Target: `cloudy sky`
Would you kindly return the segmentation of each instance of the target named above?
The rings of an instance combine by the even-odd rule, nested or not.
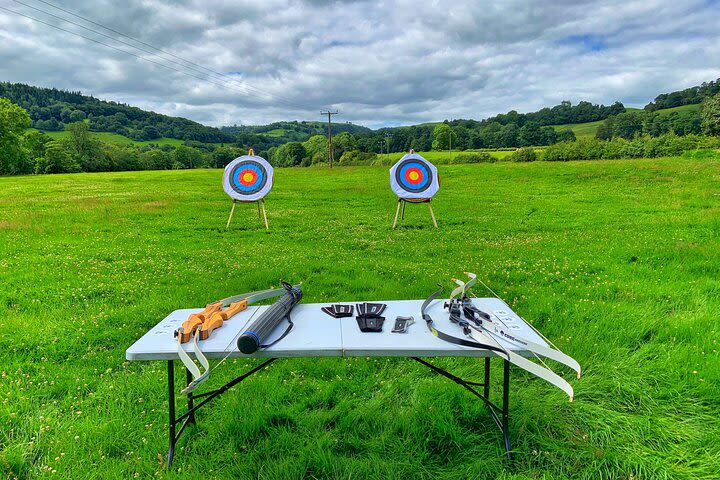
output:
[[[329,108],[341,111],[336,121],[350,121],[373,127],[460,118],[481,118],[514,109],[524,113],[567,100],[610,104],[617,99],[629,106],[643,106],[658,93],[683,88],[720,77],[720,1],[678,0],[532,1],[374,1],[201,0],[179,1],[141,0],[0,0],[0,80],[67,89],[213,125],[265,123],[276,120],[320,120],[319,110]],[[15,14],[8,9],[116,47],[119,51]],[[145,43],[140,43],[53,8],[52,4]],[[61,21],[64,17],[91,30]],[[152,46],[170,54],[158,53]]]

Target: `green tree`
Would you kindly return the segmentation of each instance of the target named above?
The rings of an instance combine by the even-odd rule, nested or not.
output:
[[[546,144],[541,125],[537,122],[531,121],[528,122],[519,129],[517,135],[517,141],[520,147],[545,145]]]
[[[451,145],[457,145],[457,137],[451,128],[447,123],[441,123],[434,128],[433,133],[432,150],[449,150]]]
[[[568,129],[564,129],[557,132],[556,142],[576,141],[576,136],[574,132],[572,130]]]
[[[182,145],[177,147],[174,153],[174,157],[175,163],[173,168],[195,168],[201,165],[202,159],[202,155],[200,151],[195,148]]]
[[[616,136],[627,139],[632,139],[638,134],[642,133],[643,127],[643,115],[640,113],[631,111],[629,112],[621,113],[615,116],[613,132],[614,136]]]
[[[45,155],[37,159],[35,167],[35,173],[41,174],[62,173],[71,173],[80,171],[80,167],[78,163],[74,161],[65,143],[60,141],[49,141],[45,147]]]
[[[327,138],[322,135],[314,135],[304,142],[303,145],[313,164],[327,161]]]
[[[66,125],[66,129],[70,134],[68,141],[67,148],[68,152],[72,157],[73,162],[79,165],[82,171],[95,172],[111,170],[111,166],[106,157],[101,152],[101,144],[91,136],[88,123],[82,122],[77,122]]]
[[[596,138],[603,140],[608,140],[612,139],[614,132],[614,122],[615,118],[614,116],[610,116],[603,121],[598,127],[596,134]]]
[[[0,98],[0,175],[9,175],[25,173],[29,173],[30,167],[28,161],[28,153],[24,143],[24,132],[30,125],[30,115],[21,107],[12,103],[8,99]]]
[[[290,167],[300,165],[303,159],[308,155],[302,143],[298,142],[289,142],[278,147],[273,156],[273,164],[282,167]]]
[[[708,135],[720,135],[720,93],[719,93],[711,97],[707,97],[703,102],[701,112],[701,124],[704,133]]]
[[[333,155],[335,159],[340,159],[345,152],[352,151],[357,149],[357,143],[354,137],[350,133],[346,132],[342,132],[333,138]]]
[[[217,168],[223,168],[233,160],[238,157],[242,155],[242,151],[236,148],[225,146],[227,147],[219,147],[214,150],[211,155],[212,160],[211,162],[211,166]]]

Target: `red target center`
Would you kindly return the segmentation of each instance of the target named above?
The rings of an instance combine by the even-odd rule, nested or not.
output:
[[[405,180],[409,183],[415,185],[421,183],[423,180],[423,173],[419,168],[415,167],[410,167],[405,172]]]
[[[252,169],[248,168],[241,171],[238,177],[240,183],[244,186],[249,186],[255,183],[257,179],[257,173]]]

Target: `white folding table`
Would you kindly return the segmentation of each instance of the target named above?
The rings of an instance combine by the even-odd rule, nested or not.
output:
[[[511,456],[508,426],[509,381],[509,363],[504,357],[502,406],[498,406],[490,400],[490,358],[498,355],[489,350],[458,345],[441,340],[432,334],[422,319],[420,311],[423,300],[373,301],[373,303],[385,303],[387,307],[383,314],[385,320],[382,332],[361,332],[354,317],[335,319],[320,310],[328,304],[299,304],[290,312],[294,327],[287,337],[272,346],[249,355],[241,353],[237,348],[237,339],[251,321],[268,306],[252,306],[234,316],[206,340],[200,342],[202,352],[209,358],[257,357],[267,359],[257,366],[222,386],[207,392],[187,395],[187,411],[176,417],[175,380],[175,361],[179,359],[176,340],[173,333],[189,315],[203,309],[175,310],[126,350],[126,359],[132,361],[166,360],[167,364],[169,407],[169,449],[167,457],[168,469],[172,462],[176,444],[187,425],[195,422],[195,412],[210,401],[279,358],[304,357],[341,357],[364,356],[409,357],[464,387],[486,404],[491,415],[503,435],[507,456]],[[519,335],[541,345],[548,345],[541,336],[502,301],[496,298],[476,298],[471,300],[476,307],[499,318]],[[420,358],[444,356],[484,357],[484,382],[473,382],[462,379]],[[434,326],[441,331],[459,338],[465,338],[460,327],[451,323],[441,300],[435,300],[425,312],[432,317]],[[391,333],[396,316],[412,316],[416,322],[405,333]],[[502,346],[524,356],[532,355],[517,345],[498,340]],[[283,332],[287,325],[283,320],[271,337],[275,338]],[[192,341],[183,346],[192,357]],[[191,380],[190,372],[186,369],[186,382]],[[483,393],[478,392],[475,387],[483,387]],[[357,302],[334,302],[349,304]]]

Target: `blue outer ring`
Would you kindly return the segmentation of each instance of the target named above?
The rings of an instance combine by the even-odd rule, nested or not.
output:
[[[233,168],[230,177],[230,187],[236,192],[242,195],[250,195],[256,193],[262,189],[267,182],[267,173],[264,167],[257,162],[250,160],[237,163]],[[257,175],[257,179],[253,184],[246,186],[241,183],[239,179],[240,172],[246,169],[252,169]]]
[[[432,177],[431,173],[425,164],[415,159],[408,159],[399,166],[396,170],[396,179],[399,185],[406,190],[413,193],[418,193],[428,189],[432,182]],[[410,168],[417,168],[423,172],[424,181],[416,186],[407,183],[405,177],[405,171]]]

